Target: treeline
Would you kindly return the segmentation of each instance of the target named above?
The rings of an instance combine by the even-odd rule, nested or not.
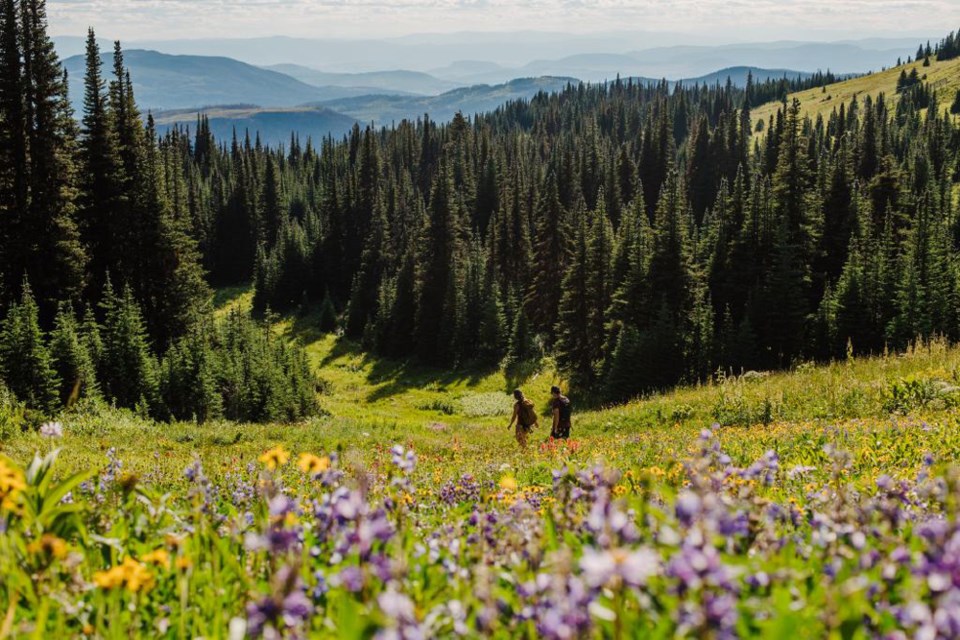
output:
[[[102,323],[89,305],[80,317],[69,303],[60,303],[50,333],[41,330],[38,307],[28,283],[23,286],[20,300],[11,304],[0,328],[0,364],[9,390],[30,407],[50,413],[85,399],[105,400],[117,406],[134,408],[143,415],[160,418],[204,421],[220,418],[242,421],[293,421],[317,413],[317,386],[302,350],[291,347],[268,327],[255,322],[246,315],[234,312],[223,320],[194,325],[185,336],[175,341],[162,359],[154,358],[140,308],[128,286],[118,295],[108,280],[100,304]]]
[[[917,61],[922,59],[926,60],[935,55],[938,61],[947,61],[960,57],[960,31],[952,32],[932,47],[929,41],[924,45],[919,46],[916,56]]]
[[[840,77],[828,70],[826,72],[818,71],[807,77],[798,77],[792,79],[785,77],[777,79],[769,78],[761,83],[755,83],[752,78],[752,72],[748,73],[748,88],[745,99],[748,106],[752,108],[771,102],[779,102],[785,100],[789,94],[815,88],[819,88],[856,76],[851,74]]]
[[[295,419],[316,411],[315,384],[301,354],[242,317],[218,324],[211,322],[210,298],[188,200],[186,161],[174,147],[159,144],[150,117],[145,124],[136,106],[131,79],[118,43],[111,80],[104,79],[96,38],[89,32],[83,114],[77,122],[67,96],[67,78],[49,38],[44,0],[0,0],[0,281],[4,314],[0,376],[23,402],[50,412],[83,396],[94,396],[164,418]]]
[[[101,293],[110,279],[139,304],[148,338],[179,371],[193,372],[172,388],[193,390],[228,357],[194,355],[225,342],[202,309],[207,280],[216,287],[253,281],[258,311],[314,310],[323,331],[337,328],[377,353],[444,366],[512,363],[550,354],[575,385],[615,400],[725,370],[783,367],[802,359],[823,359],[903,347],[919,336],[960,337],[960,242],[955,193],[960,171],[960,132],[932,89],[839,104],[829,117],[805,118],[798,103],[783,103],[758,134],[750,112],[759,87],[641,85],[628,81],[578,86],[505,105],[493,112],[438,125],[426,117],[380,129],[355,127],[346,137],[268,149],[247,134],[217,142],[202,118],[193,132],[173,130],[160,139],[140,124],[119,50],[113,80],[103,89],[95,41],[90,38],[83,129],[72,136],[64,95],[57,92],[54,134],[26,115],[22,121],[31,158],[50,145],[65,171],[39,174],[77,177],[54,197],[30,161],[23,177],[28,228],[43,222],[69,251],[54,251],[47,236],[36,234],[35,244],[4,253],[5,280],[26,272],[40,305],[39,318],[61,297],[91,304],[101,326],[106,326]],[[36,68],[31,46],[21,58],[24,96],[32,96]],[[203,413],[211,403],[200,398],[173,413]]]
[[[749,98],[755,88],[642,86],[627,81],[598,86],[583,85],[505,105],[494,112],[439,125],[425,118],[386,129],[357,128],[342,141],[323,140],[318,148],[292,139],[288,149],[267,149],[246,136],[219,146],[201,119],[193,136],[174,130],[161,144],[184,158],[191,214],[207,270],[219,285],[255,280],[257,307],[278,310],[334,305],[346,334],[379,353],[442,365],[522,359],[545,349],[576,384],[618,398],[727,370],[783,367],[803,358],[823,359],[903,347],[919,336],[960,337],[958,310],[958,230],[955,199],[960,133],[928,87],[894,103],[887,95],[840,104],[828,118],[805,119],[798,104],[784,104],[755,136]]]

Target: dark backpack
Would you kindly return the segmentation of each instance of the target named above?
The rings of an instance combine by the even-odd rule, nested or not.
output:
[[[559,419],[561,423],[566,423],[570,422],[572,414],[572,405],[569,399],[570,398],[562,397],[559,404]]]
[[[524,428],[529,429],[533,427],[538,421],[534,403],[530,399],[525,399],[519,402],[519,422]]]

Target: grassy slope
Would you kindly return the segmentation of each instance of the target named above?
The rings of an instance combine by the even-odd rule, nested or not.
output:
[[[439,372],[370,357],[348,342],[315,333],[310,316],[278,322],[277,329],[301,340],[329,389],[320,399],[329,415],[296,425],[239,425],[231,423],[155,425],[125,412],[106,410],[81,411],[62,418],[67,436],[59,443],[46,442],[33,432],[14,433],[0,425],[0,452],[25,462],[35,451],[62,445],[68,465],[75,468],[103,466],[107,449],[116,448],[126,470],[164,486],[176,486],[186,465],[198,455],[212,477],[239,462],[251,462],[266,449],[279,443],[296,453],[342,450],[349,467],[374,469],[393,443],[415,446],[424,468],[438,484],[465,472],[494,479],[506,468],[515,469],[521,482],[549,483],[550,471],[571,459],[576,465],[596,461],[627,466],[635,464],[666,467],[690,449],[701,429],[721,422],[725,448],[746,462],[773,446],[782,452],[820,450],[809,439],[837,438],[839,432],[861,456],[876,457],[877,441],[900,443],[897,429],[912,429],[910,460],[918,460],[924,450],[960,451],[960,432],[956,428],[960,413],[938,401],[926,406],[916,405],[910,417],[893,417],[884,406],[893,383],[914,378],[956,386],[960,380],[960,349],[933,343],[905,355],[858,359],[825,366],[805,366],[791,372],[752,376],[681,389],[604,410],[583,410],[584,398],[572,395],[576,407],[574,434],[579,446],[575,452],[543,450],[536,446],[523,455],[506,429],[510,407],[507,391],[517,383],[498,370]],[[543,404],[555,377],[549,367],[525,380],[522,388]],[[237,289],[218,293],[219,313],[250,304],[250,292]],[[958,434],[951,445],[937,440],[943,432]],[[916,428],[923,419],[939,427],[930,432]],[[546,436],[546,425],[533,435],[537,445]]]
[[[931,59],[931,67],[923,67],[922,61],[902,65],[876,73],[827,86],[825,92],[820,88],[794,93],[788,99],[798,98],[801,102],[803,114],[815,119],[820,114],[826,119],[834,109],[839,109],[840,104],[848,103],[856,96],[861,102],[868,95],[876,98],[881,92],[895,104],[899,97],[896,92],[896,86],[902,70],[909,74],[912,68],[916,68],[921,77],[925,74],[931,87],[937,90],[941,107],[948,108],[952,102],[956,92],[960,87],[960,58],[949,61],[941,62]],[[769,124],[769,119],[780,106],[780,102],[772,102],[753,110],[754,128],[758,121],[763,121],[765,126]]]

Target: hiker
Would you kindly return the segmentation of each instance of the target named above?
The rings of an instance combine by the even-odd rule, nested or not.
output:
[[[528,435],[538,424],[538,416],[537,416],[534,403],[530,400],[526,398],[521,390],[517,389],[513,393],[515,400],[513,415],[507,430],[513,428],[516,423],[515,432],[515,437],[521,449],[526,449]]]
[[[570,399],[562,394],[559,386],[551,386],[551,393],[552,398],[550,403],[552,411],[553,421],[551,433],[551,438],[565,440],[569,438],[571,427],[571,414],[572,412]]]

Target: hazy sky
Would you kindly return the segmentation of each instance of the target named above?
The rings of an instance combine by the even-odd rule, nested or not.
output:
[[[82,34],[90,24],[106,38],[139,39],[283,35],[313,37],[385,36],[427,32],[540,30],[574,32],[599,32],[611,30],[666,31],[711,35],[717,41],[770,40],[780,38],[825,39],[941,33],[960,26],[960,0],[530,0],[522,1],[506,0],[47,0],[52,32],[59,35]]]

